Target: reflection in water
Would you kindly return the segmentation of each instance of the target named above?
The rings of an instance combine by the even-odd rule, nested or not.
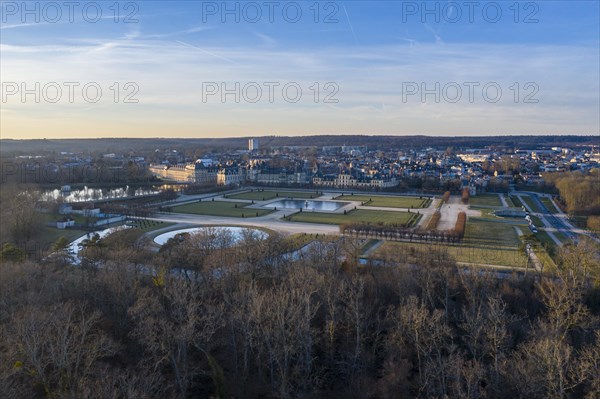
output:
[[[59,198],[68,203],[75,202],[80,202],[96,200],[118,199],[121,198],[157,194],[161,191],[157,187],[145,188],[134,188],[129,186],[116,188],[90,188],[86,186],[83,189],[64,192],[58,189],[46,191],[41,193],[41,200],[46,201],[51,201],[58,200]]]
[[[249,234],[252,234],[255,238],[264,239],[268,236],[266,233],[260,230],[240,227],[224,226],[219,226],[217,227],[201,227],[184,229],[172,231],[159,235],[154,238],[154,242],[159,245],[163,245],[170,239],[179,234],[189,233],[190,234],[195,234],[204,232],[217,234],[222,233],[227,233],[231,234],[234,244]]]
[[[269,204],[264,207],[267,208],[288,209],[302,209],[322,211],[334,211],[348,204],[347,202],[324,201],[302,200],[281,200]]]

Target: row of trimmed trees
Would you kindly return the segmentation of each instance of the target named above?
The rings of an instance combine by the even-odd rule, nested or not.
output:
[[[449,231],[442,231],[425,229],[411,228],[389,224],[384,225],[380,225],[365,223],[351,223],[349,224],[340,225],[340,233],[344,235],[352,237],[373,238],[399,241],[420,242],[441,242],[454,243],[459,242],[464,234],[464,228],[462,234],[453,230]]]

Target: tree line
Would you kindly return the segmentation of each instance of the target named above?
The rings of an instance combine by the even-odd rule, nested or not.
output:
[[[269,397],[386,398],[407,397],[430,398],[597,398],[600,394],[600,323],[600,294],[598,282],[590,279],[590,268],[598,268],[598,257],[584,243],[561,251],[558,274],[499,278],[495,273],[461,269],[440,246],[416,250],[410,261],[398,254],[393,267],[358,266],[356,254],[361,241],[346,237],[316,241],[299,256],[290,256],[287,238],[272,233],[266,240],[249,231],[237,243],[228,232],[208,229],[199,234],[179,237],[157,253],[152,251],[139,230],[132,229],[101,239],[90,239],[83,251],[81,266],[70,266],[66,252],[43,263],[3,262],[0,267],[0,390],[6,398],[190,398]]]

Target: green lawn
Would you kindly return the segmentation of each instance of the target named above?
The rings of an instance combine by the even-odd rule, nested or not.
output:
[[[546,231],[540,229],[536,235],[535,233],[536,238],[544,245],[555,247],[556,243],[551,238]]]
[[[70,242],[86,234],[88,231],[79,230],[70,228],[62,230],[54,227],[43,226],[40,230],[39,242],[42,250],[50,250],[52,246],[60,237],[64,237]]]
[[[498,207],[502,206],[501,200],[497,194],[485,194],[481,195],[471,196],[469,199],[469,204],[477,206],[477,205],[490,206],[498,206]]]
[[[532,215],[530,215],[531,219],[533,223],[537,228],[544,227],[544,225],[539,217]]]
[[[404,196],[387,196],[365,195],[342,195],[334,199],[340,200],[365,202],[365,206],[398,208],[424,208],[428,207],[431,201],[426,197],[421,198]]]
[[[555,237],[561,241],[561,242],[565,243],[569,243],[570,241],[568,237],[563,233],[559,231],[555,231],[557,232],[554,232]]]
[[[546,197],[541,197],[540,199],[541,201],[546,207],[551,214],[555,214],[559,212],[557,210],[556,208],[550,199]]]
[[[331,242],[339,239],[339,236],[331,235],[324,235],[305,233],[296,233],[291,235],[284,238],[284,242],[287,246],[286,250],[290,252],[298,250],[312,242],[318,239],[322,242]]]
[[[514,225],[510,223],[479,220],[468,218],[464,240],[464,244],[497,247],[517,247],[520,245],[520,241],[514,229]]]
[[[178,213],[183,213],[215,216],[238,217],[253,217],[266,215],[272,211],[270,210],[245,208],[249,203],[218,201],[203,201],[194,203],[177,206],[172,208],[172,211]]]
[[[504,197],[509,207],[513,207],[513,208],[517,206],[513,200],[513,197],[505,195]]]
[[[254,190],[236,194],[227,195],[227,199],[253,200],[257,201],[270,200],[276,198],[296,198],[307,199],[316,198],[321,195],[315,191],[307,192],[297,191],[299,192],[291,191],[258,191]]]
[[[390,254],[398,260],[410,262],[411,253],[420,253],[419,248],[421,251],[431,249],[444,250],[458,262],[474,263],[504,266],[521,267],[525,267],[527,260],[525,255],[516,248],[495,247],[481,247],[462,244],[460,245],[452,245],[425,243],[391,242],[391,241],[386,242],[371,255],[372,258],[384,258]],[[419,259],[414,259],[415,263]]]
[[[526,195],[528,196],[523,196],[521,197],[523,200],[532,211],[536,213],[540,213],[541,211],[537,205],[530,196]]]
[[[359,223],[370,223],[377,224],[379,223],[388,224],[386,223],[413,225],[417,222],[421,215],[411,212],[384,211],[359,209],[348,212],[347,215],[333,213],[311,212],[298,212],[285,219],[295,222],[330,224]]]
[[[519,207],[519,208],[523,207],[523,205],[519,198],[516,196],[509,196],[508,198],[512,201],[515,207]]]

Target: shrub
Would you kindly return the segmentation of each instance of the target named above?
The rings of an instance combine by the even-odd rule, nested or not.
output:
[[[460,238],[464,236],[466,225],[466,221],[467,217],[465,212],[460,212],[458,215],[454,230],[453,229],[454,234]]]
[[[434,230],[436,229],[440,219],[441,219],[441,214],[439,210],[436,210],[427,224],[426,227],[427,230]]]
[[[600,231],[600,216],[589,216],[587,219],[587,228],[593,231]]]
[[[467,204],[469,200],[469,189],[465,187],[462,191],[462,199],[463,203]]]
[[[444,203],[448,203],[449,199],[451,194],[450,191],[446,191],[443,195],[442,198],[442,202]]]

